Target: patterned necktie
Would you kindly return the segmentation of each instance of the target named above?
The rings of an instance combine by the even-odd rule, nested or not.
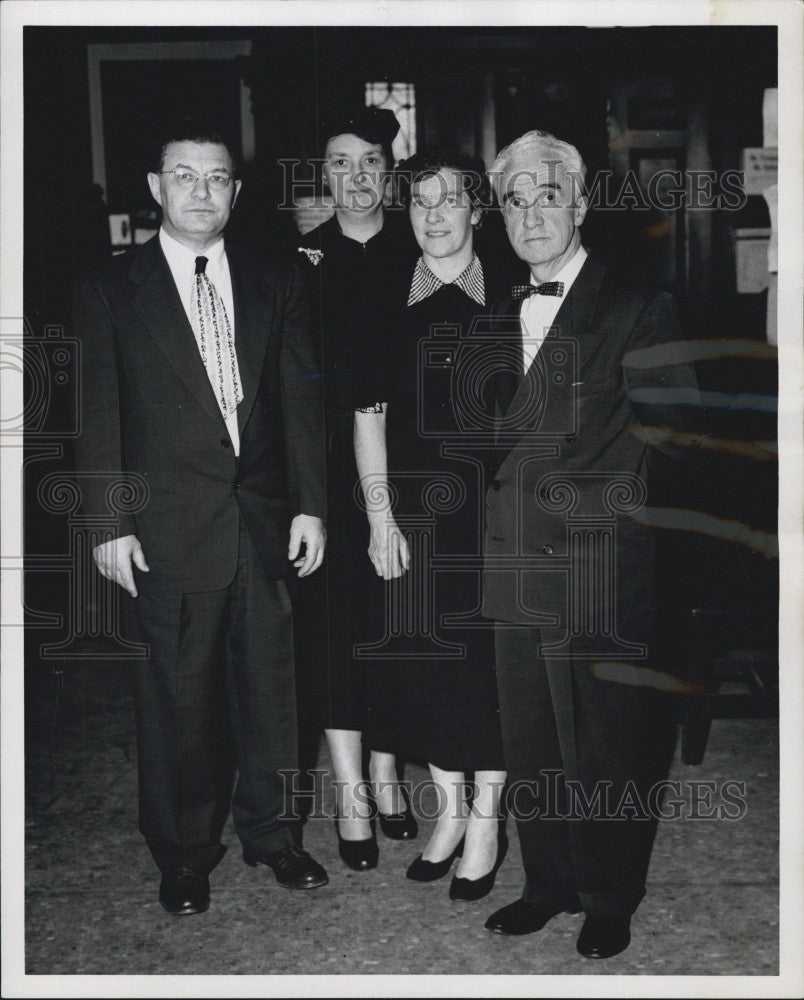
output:
[[[224,418],[228,418],[235,411],[243,396],[232,328],[223,302],[216,288],[205,272],[207,257],[197,256],[195,263],[193,306],[193,326],[203,363]]]
[[[517,284],[512,286],[511,297],[516,301],[520,301],[527,298],[531,295],[535,294],[556,296],[563,297],[564,287],[564,283],[559,281],[545,282],[539,285],[527,284]]]

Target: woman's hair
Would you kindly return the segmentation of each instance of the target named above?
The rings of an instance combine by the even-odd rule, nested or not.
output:
[[[483,160],[452,147],[437,147],[424,150],[405,160],[401,161],[395,172],[396,185],[400,202],[406,207],[410,205],[411,193],[413,185],[428,177],[437,175],[441,170],[452,170],[460,175],[463,189],[467,194],[473,209],[482,212],[491,204],[491,192]],[[482,216],[477,224],[478,228],[482,221]]]
[[[325,154],[327,144],[334,137],[347,134],[354,135],[365,142],[381,146],[386,162],[386,168],[392,171],[394,164],[394,155],[392,151],[392,143],[399,130],[399,122],[392,111],[375,107],[364,107],[353,113],[336,116],[323,123],[320,132],[322,139],[322,155]]]

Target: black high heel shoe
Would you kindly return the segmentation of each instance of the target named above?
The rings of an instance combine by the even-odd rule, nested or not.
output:
[[[463,836],[455,849],[447,858],[439,862],[432,862],[424,860],[421,854],[412,862],[405,875],[408,879],[419,882],[432,882],[442,878],[447,874],[456,858],[462,856],[464,844]]]
[[[349,868],[355,871],[364,871],[376,868],[378,863],[379,853],[374,824],[374,819],[370,820],[371,832],[371,837],[355,841],[345,840],[340,833],[338,816],[334,820],[338,841],[338,849],[340,857]]]
[[[414,840],[418,833],[418,824],[412,812],[409,796],[405,787],[400,784],[400,791],[407,807],[406,811],[387,815],[379,813],[380,828],[385,836],[393,840]]]
[[[498,831],[498,847],[496,860],[490,872],[478,879],[469,879],[453,876],[450,887],[449,898],[455,901],[475,901],[485,897],[490,893],[495,883],[496,875],[504,860],[508,849],[509,843],[503,820],[499,820],[500,824]]]

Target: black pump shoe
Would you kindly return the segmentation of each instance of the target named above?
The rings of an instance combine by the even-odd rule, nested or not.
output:
[[[363,871],[376,868],[378,863],[379,851],[374,828],[374,821],[371,822],[372,837],[355,841],[345,840],[340,833],[338,816],[334,819],[338,840],[338,849],[340,857],[349,868],[355,871]]]
[[[447,858],[439,862],[432,862],[424,860],[421,854],[412,862],[405,875],[408,879],[419,882],[432,882],[443,878],[449,871],[456,858],[462,855],[464,844],[464,837]]]
[[[418,833],[418,824],[412,812],[409,796],[404,786],[400,784],[400,791],[407,807],[406,811],[387,815],[379,813],[380,828],[385,836],[393,840],[414,840]]]
[[[505,828],[501,825],[498,834],[498,848],[496,860],[491,870],[485,875],[478,879],[469,879],[453,876],[450,887],[449,898],[455,901],[475,901],[485,897],[491,892],[496,879],[496,875],[504,860],[508,849],[509,843]]]

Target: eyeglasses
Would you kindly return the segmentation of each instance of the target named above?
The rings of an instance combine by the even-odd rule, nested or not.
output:
[[[231,175],[224,173],[200,173],[187,168],[176,168],[172,170],[160,171],[160,174],[173,174],[176,182],[181,188],[192,189],[198,182],[202,176],[212,190],[224,191],[228,187],[232,179]]]

